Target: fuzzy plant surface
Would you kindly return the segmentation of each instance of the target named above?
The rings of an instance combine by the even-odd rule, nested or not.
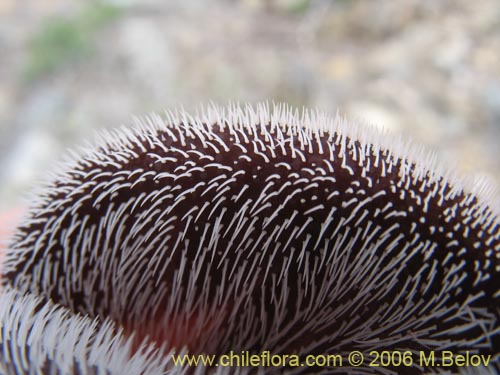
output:
[[[440,372],[497,373],[500,369],[500,233],[498,197],[494,189],[458,177],[435,161],[433,156],[419,147],[344,119],[306,110],[300,112],[286,105],[206,107],[193,116],[183,112],[168,112],[136,120],[135,126],[102,133],[96,141],[71,154],[35,195],[32,206],[9,244],[2,267],[0,299],[0,374],[103,374],[264,373],[415,374]],[[231,352],[295,354],[303,361],[307,355],[340,355],[342,366],[229,367],[175,366],[171,353],[221,355]],[[402,365],[370,366],[372,351],[410,353],[412,361]],[[446,366],[439,355],[444,351],[481,358],[481,366]],[[350,366],[349,353],[361,351],[366,356],[361,366]],[[435,352],[435,365],[418,361],[420,354]]]

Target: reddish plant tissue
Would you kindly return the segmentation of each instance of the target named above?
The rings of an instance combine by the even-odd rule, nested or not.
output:
[[[29,357],[32,369],[51,360],[50,366],[75,372],[74,363],[115,373],[163,373],[170,367],[168,350],[219,354],[242,351],[308,355],[336,353],[346,358],[350,352],[377,350],[423,352],[449,350],[459,353],[469,351],[491,357],[492,371],[498,368],[500,341],[500,227],[495,192],[457,178],[419,148],[348,121],[305,110],[302,114],[284,105],[270,109],[265,104],[257,107],[207,108],[197,115],[167,112],[164,117],[154,115],[139,121],[135,129],[125,128],[102,135],[95,146],[89,146],[70,159],[37,198],[4,257],[2,284],[12,292],[4,298],[15,302],[13,311],[0,309],[8,333],[22,340],[29,331],[29,323],[17,327],[14,323],[27,316],[39,332],[29,337],[63,337],[78,349],[70,359],[60,355],[59,340],[21,347],[21,354],[5,360],[6,366],[17,366],[16,358]],[[286,370],[293,372],[307,371],[376,374],[402,373],[400,368],[347,367]],[[125,328],[126,335],[134,335],[131,353],[118,344],[82,338],[121,336],[114,328],[107,328],[103,320]],[[145,351],[139,345],[145,338],[155,349],[137,360],[137,356]],[[403,370],[408,375],[422,373],[417,361]],[[87,328],[93,318],[98,320],[90,335]],[[216,372],[229,373],[235,369],[216,368]],[[57,311],[43,309],[47,304]],[[34,308],[29,298],[37,299]]]

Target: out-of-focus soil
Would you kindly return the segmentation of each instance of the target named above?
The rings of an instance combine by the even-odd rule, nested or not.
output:
[[[82,138],[91,138],[94,130],[131,123],[131,116],[181,106],[191,110],[201,103],[285,101],[298,106],[318,107],[331,113],[340,112],[410,137],[436,151],[440,159],[457,165],[463,173],[500,181],[500,2],[496,0],[409,0],[405,1],[361,0],[235,0],[201,1],[119,0],[94,2],[70,0],[2,0],[0,4],[0,211],[19,204],[19,199],[71,145],[79,144]]]

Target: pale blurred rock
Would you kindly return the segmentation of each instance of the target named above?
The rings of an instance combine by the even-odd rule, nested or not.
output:
[[[347,107],[347,114],[352,118],[359,119],[360,122],[365,124],[391,133],[396,134],[402,130],[401,123],[401,119],[396,114],[392,113],[383,107],[370,102],[354,102]]]
[[[56,157],[60,155],[60,148],[52,135],[43,131],[38,131],[25,134],[10,152],[8,156],[3,162],[2,170],[0,170],[0,179],[3,183],[0,186],[0,209],[4,209],[12,207],[19,203],[21,199],[20,195],[27,196],[29,191],[34,190],[36,181],[42,181],[46,174],[41,172],[50,170],[51,164]]]
[[[351,80],[355,77],[353,77],[357,70],[357,62],[351,55],[343,54],[335,54],[327,60],[324,64],[324,72],[326,77],[332,80],[339,81]]]
[[[4,17],[9,15],[14,12],[17,1],[15,0],[4,0],[0,1],[0,17]]]
[[[0,130],[7,130],[9,125],[6,121],[11,112],[11,107],[14,105],[12,96],[12,92],[10,88],[0,84]]]
[[[171,81],[177,69],[176,64],[176,56],[172,52],[170,46],[169,39],[165,38],[162,29],[146,18],[132,18],[123,23],[120,28],[120,36],[118,48],[122,49],[128,68],[129,78],[136,82],[137,87],[146,86],[146,89],[152,90],[152,95],[159,95],[162,90],[170,90],[164,83]]]

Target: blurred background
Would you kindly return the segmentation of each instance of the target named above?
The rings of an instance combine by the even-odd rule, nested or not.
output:
[[[466,174],[480,175],[500,183],[500,0],[416,0],[394,1],[370,0],[110,0],[106,1],[48,0],[0,0],[0,213],[18,205],[20,198],[68,147],[81,143],[82,138],[92,139],[93,130],[130,124],[132,116],[182,106],[190,111],[205,103],[227,104],[229,100],[242,102],[285,101],[297,106],[316,107],[334,114],[338,110],[343,114],[412,138],[438,153],[440,159],[454,163]]]

